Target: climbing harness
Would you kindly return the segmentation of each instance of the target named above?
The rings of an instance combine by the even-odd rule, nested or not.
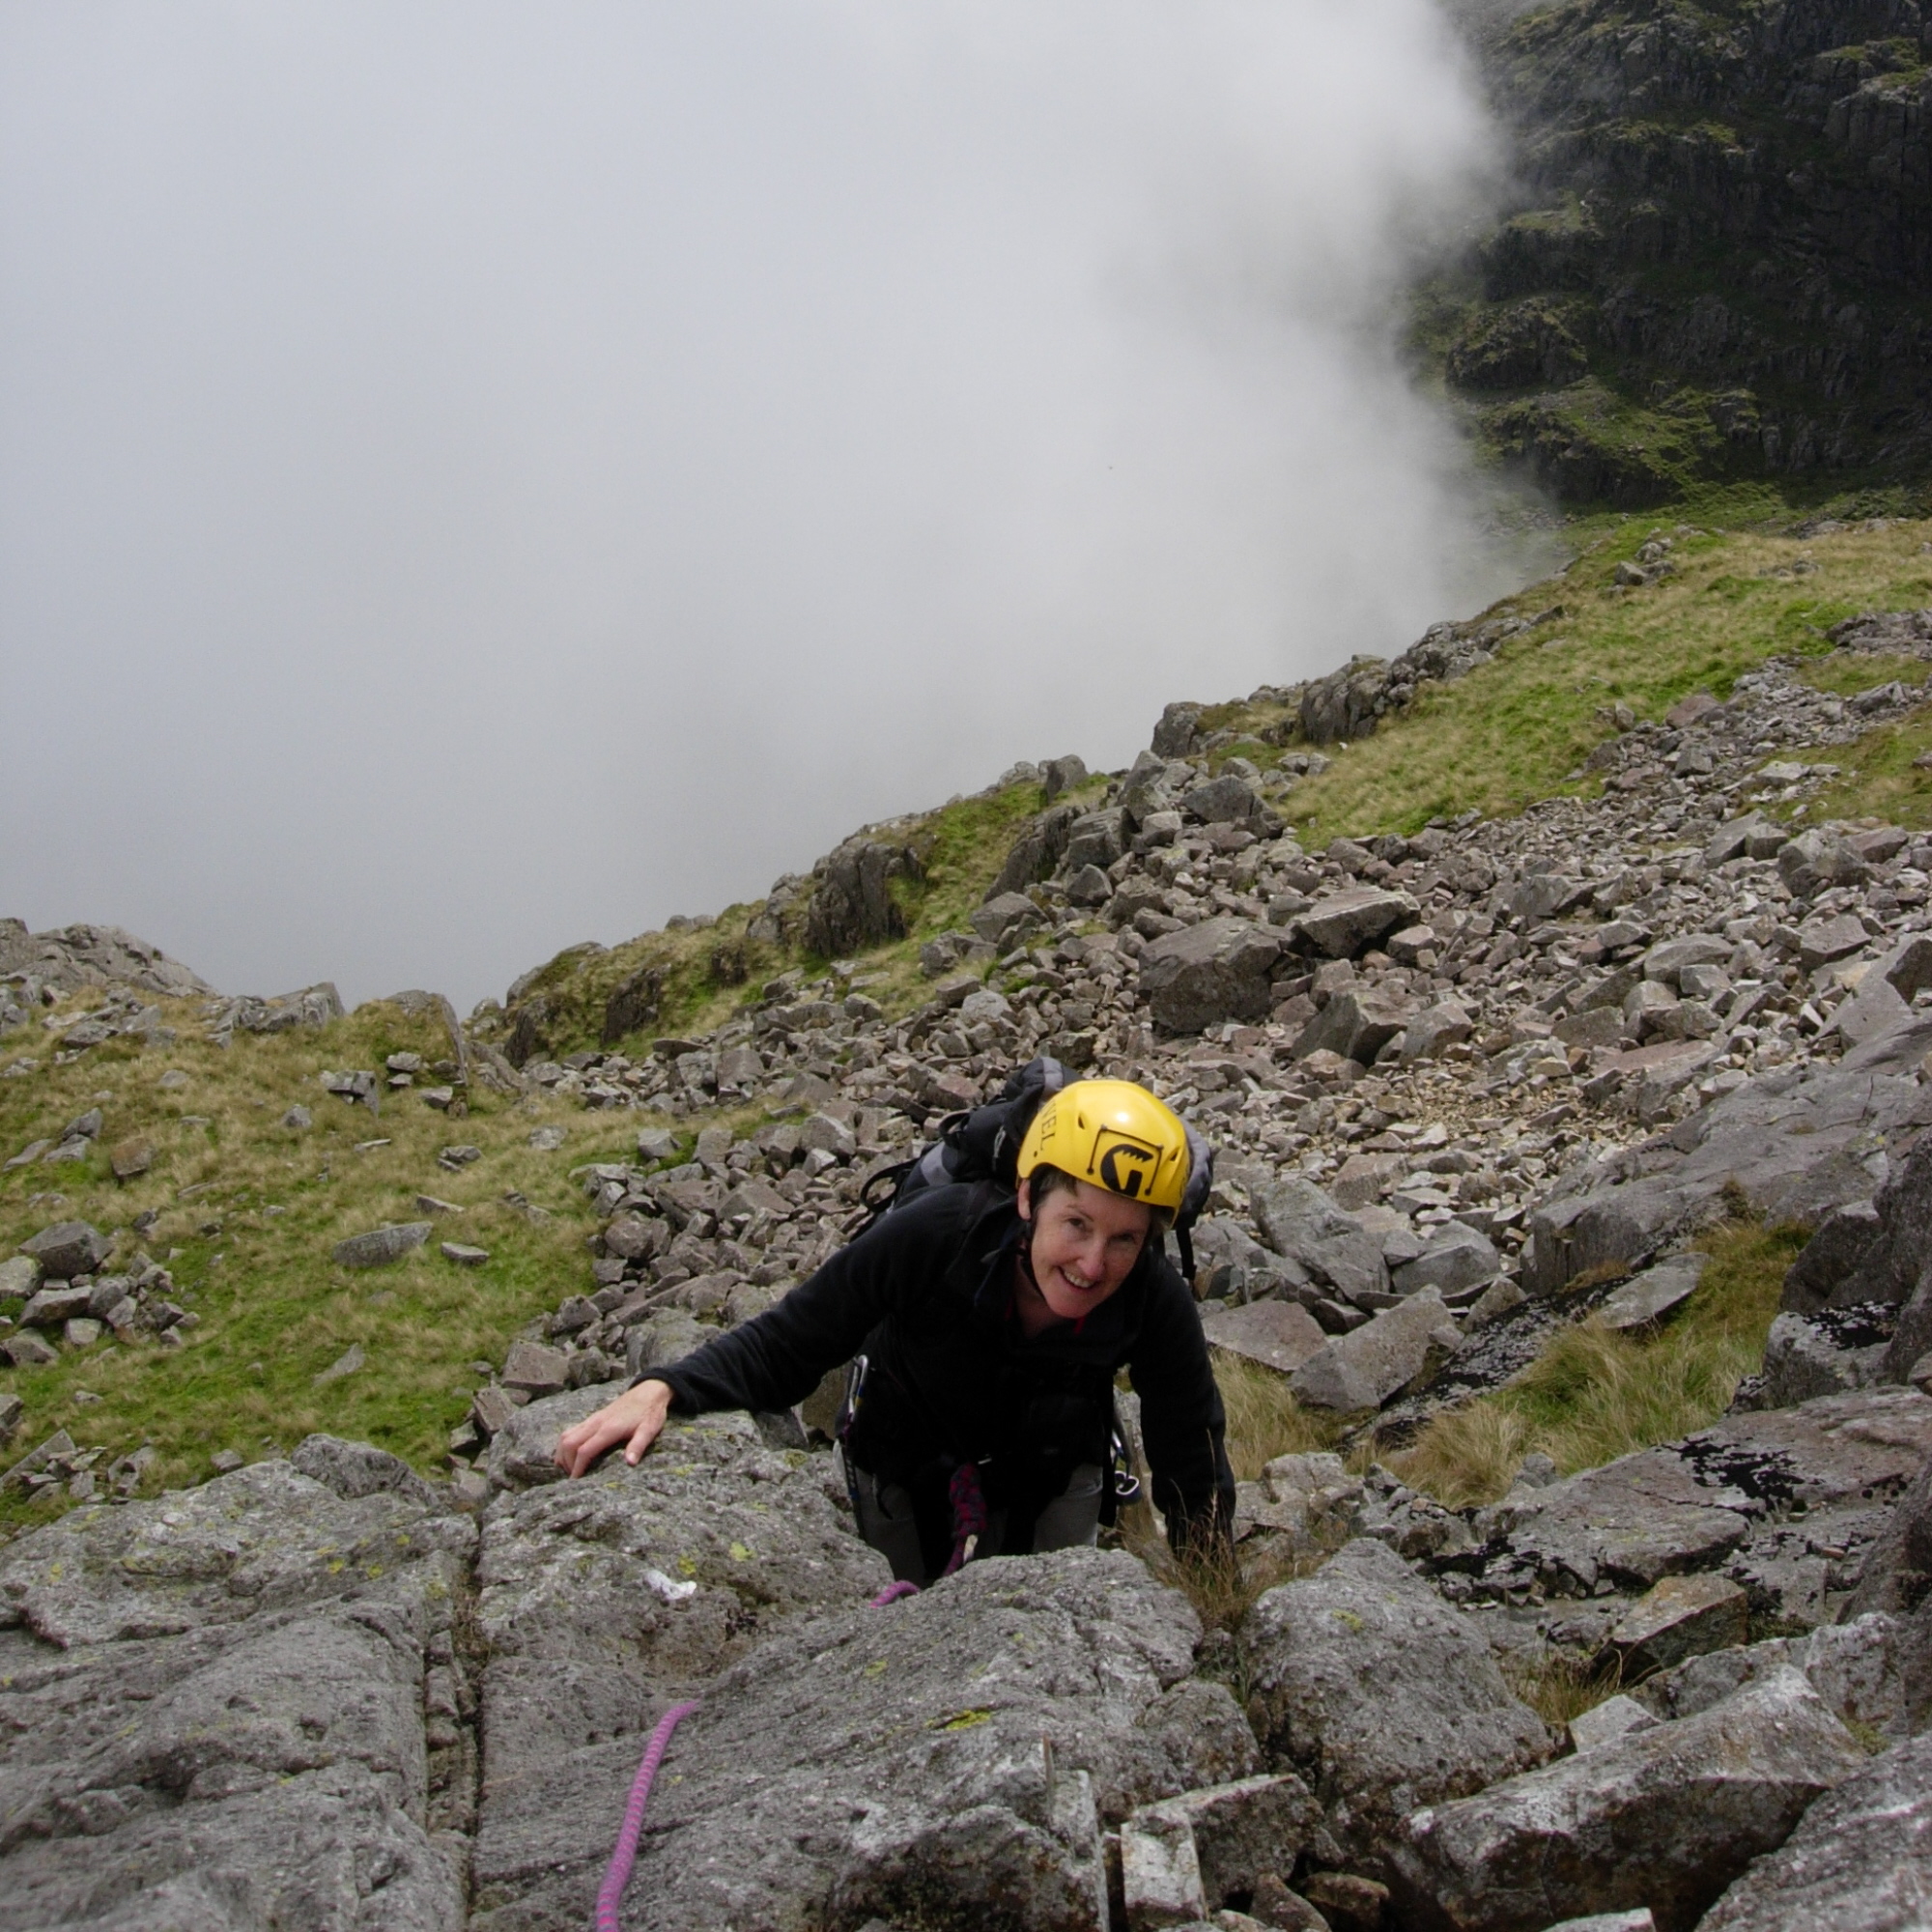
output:
[[[679,1703],[666,1712],[651,1734],[632,1786],[621,1829],[597,1896],[593,1932],[622,1932],[617,1909],[632,1873],[650,1793],[674,1731],[682,1720],[699,1708],[696,1700]],[[955,1467],[949,1485],[954,1531],[953,1548],[942,1577],[952,1577],[970,1560],[987,1524],[987,1510],[976,1465],[966,1462]],[[919,1584],[897,1579],[868,1601],[871,1607],[884,1607],[921,1592]]]

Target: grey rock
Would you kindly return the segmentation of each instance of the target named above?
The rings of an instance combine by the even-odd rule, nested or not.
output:
[[[1522,1281],[1531,1293],[1552,1293],[1576,1274],[1605,1264],[1637,1264],[1679,1236],[1725,1214],[1726,1188],[1740,1186],[1754,1210],[1773,1220],[1817,1221],[1832,1208],[1871,1195],[1872,1176],[1854,1151],[1932,1122],[1932,1090],[1918,1083],[1917,1065],[1932,1046],[1932,1019],[1875,1036],[1834,1062],[1760,1075],[1690,1117],[1636,1158],[1619,1154],[1569,1174],[1534,1212]],[[1845,1300],[1903,1299],[1909,1281],[1888,1294],[1845,1284]]]
[[[1210,1345],[1288,1376],[1327,1344],[1327,1337],[1306,1309],[1292,1301],[1265,1300],[1204,1314],[1202,1325]]]
[[[1799,834],[1777,851],[1776,860],[1779,875],[1794,895],[1808,899],[1832,886],[1858,883],[1867,875],[1868,867],[1839,835],[1821,827]]]
[[[543,1344],[521,1339],[512,1343],[506,1358],[501,1380],[506,1387],[523,1390],[534,1400],[560,1392],[567,1382],[567,1360],[562,1351]]]
[[[1625,1613],[1611,1632],[1607,1642],[1621,1662],[1623,1681],[1634,1682],[1680,1663],[1690,1657],[1743,1644],[1748,1628],[1748,1600],[1743,1587],[1723,1577],[1708,1575],[1663,1577]]]
[[[459,1864],[434,1833],[446,1814],[445,1764],[427,1751],[423,1719],[426,1656],[446,1635],[476,1531],[465,1518],[424,1513],[396,1492],[345,1499],[281,1462],[264,1462],[154,1502],[79,1509],[0,1551],[0,1603],[20,1632],[7,1632],[9,1751],[0,1773],[0,1808],[11,1824],[0,1850],[0,1891],[8,1923],[112,1928],[303,1925],[342,1932],[379,1924],[414,1932],[455,1932],[465,1919]]]
[[[1332,1831],[1345,1855],[1372,1875],[1383,1871],[1383,1850],[1405,1816],[1423,1805],[1468,1795],[1544,1760],[1552,1745],[1545,1725],[1507,1688],[1486,1638],[1380,1543],[1357,1538],[1313,1577],[1266,1591],[1248,1614],[1240,1634],[1251,1685],[1249,1711],[1272,1762],[1302,1776],[1327,1810]]]
[[[1798,1671],[1786,1668],[1699,1716],[1641,1732],[1496,1784],[1478,1796],[1420,1809],[1407,1819],[1391,1859],[1396,1897],[1407,1922],[1431,1932],[1536,1932],[1564,1918],[1648,1905],[1664,1932],[1686,1932],[1752,1860],[1780,1846],[1812,1803],[1864,1764],[1863,1751]]]
[[[1868,936],[1862,922],[1855,914],[1845,913],[1827,918],[1808,921],[1799,928],[1800,964],[1806,973],[1862,951],[1868,942]]]
[[[1445,1296],[1492,1281],[1501,1269],[1501,1255],[1485,1236],[1462,1223],[1452,1222],[1430,1241],[1422,1254],[1392,1270],[1392,1285],[1397,1293],[1407,1295],[1430,1287]]]
[[[1709,1259],[1704,1253],[1690,1252],[1671,1257],[1644,1270],[1613,1292],[1596,1310],[1598,1320],[1612,1329],[1629,1329],[1648,1325],[1682,1305],[1694,1292]]]
[[[1832,1209],[1819,1223],[1806,1245],[1787,1271],[1781,1304],[1785,1310],[1811,1315],[1827,1306],[1838,1285],[1857,1268],[1884,1229],[1874,1202],[1861,1199]]]
[[[57,1286],[40,1290],[29,1298],[19,1317],[22,1325],[48,1328],[58,1327],[74,1316],[86,1316],[90,1311],[93,1289]]]
[[[68,1221],[42,1230],[19,1246],[19,1254],[38,1263],[43,1276],[52,1280],[67,1280],[76,1275],[97,1273],[111,1252],[111,1242],[91,1225],[80,1221]]]
[[[1105,1924],[1099,1825],[1151,1800],[1255,1772],[1255,1746],[1225,1690],[1187,1682],[1198,1627],[1180,1598],[1158,1588],[1131,1557],[1090,1551],[980,1563],[923,1595],[881,1612],[865,1605],[884,1566],[840,1525],[815,1477],[719,1424],[742,1418],[706,1418],[670,1456],[660,1450],[595,1496],[581,1483],[531,1492],[487,1524],[479,1623],[494,1651],[483,1685],[486,1741],[500,1734],[476,1839],[477,1927],[582,1923],[616,1826],[639,1736],[675,1688],[727,1664],[678,1735],[627,1902],[626,1922],[639,1931],[720,1932],[726,1925],[844,1923],[917,1916],[932,1927]],[[651,1574],[698,1584],[668,1603]]]
[[[1188,1848],[1175,1862],[1185,1869],[1191,1856],[1196,1889],[1204,1906],[1198,1917],[1253,1894],[1264,1873],[1293,1869],[1300,1856],[1326,1836],[1323,1813],[1300,1778],[1292,1775],[1257,1776],[1190,1792],[1134,1810],[1122,1826],[1123,1857],[1130,1833],[1143,1833],[1156,1841]],[[1136,1901],[1131,1889],[1127,1900],[1131,1924]]]
[[[1919,1369],[1924,1357],[1932,1351],[1932,1269],[1928,1269],[1897,1315],[1895,1329],[1880,1367],[1879,1376],[1887,1381],[1918,1383],[1923,1379]]]
[[[1752,811],[1723,823],[1707,844],[1704,853],[1704,864],[1709,869],[1742,857],[1760,859],[1774,857],[1785,840],[1784,829],[1759,811]]]
[[[1522,879],[1511,894],[1510,912],[1520,923],[1531,924],[1557,918],[1587,899],[1594,889],[1593,884],[1555,873],[1532,873]]]
[[[1865,1387],[1882,1378],[1891,1324],[1875,1322],[1872,1318],[1896,1313],[1880,1304],[1868,1304],[1851,1310],[1823,1310],[1811,1317],[1783,1313],[1775,1319],[1766,1341],[1759,1406],[1766,1408],[1789,1406],[1819,1397]]]
[[[1388,662],[1373,655],[1357,655],[1345,668],[1306,685],[1299,703],[1299,721],[1304,740],[1314,745],[1347,742],[1371,733],[1386,699],[1389,672]]]
[[[647,1163],[676,1159],[679,1151],[676,1137],[670,1129],[662,1127],[647,1127],[638,1131],[637,1148],[639,1158]]]
[[[1045,923],[1044,916],[1029,897],[1019,893],[1006,893],[984,903],[970,914],[968,923],[980,938],[1003,949],[1027,932],[1037,930]]]
[[[479,1267],[486,1264],[490,1259],[490,1251],[474,1244],[445,1241],[440,1244],[440,1251],[444,1259],[459,1266]]]
[[[1293,1056],[1299,1060],[1325,1049],[1367,1065],[1373,1063],[1389,1041],[1404,1034],[1413,1016],[1406,1003],[1371,988],[1350,986],[1335,992],[1296,1038]]]
[[[1628,1695],[1616,1694],[1572,1719],[1567,1727],[1575,1750],[1592,1749],[1636,1731],[1653,1727],[1660,1720],[1652,1712]]]
[[[1388,933],[1414,921],[1419,909],[1417,903],[1407,893],[1370,887],[1350,889],[1321,897],[1294,919],[1292,929],[1308,949],[1329,958],[1351,957]]]
[[[1675,1443],[1634,1453],[1541,1490],[1516,1493],[1484,1519],[1496,1576],[1543,1577],[1553,1589],[1587,1595],[1605,1579],[1622,1589],[1646,1590],[1665,1576],[1720,1568],[1795,1620],[1813,1625],[1825,1618],[1829,1562],[1811,1549],[1831,1537],[1870,1539],[1932,1450],[1932,1402],[1914,1391],[1885,1388],[1816,1400],[1793,1408],[1739,1415]]]
[[[396,1456],[366,1443],[354,1442],[324,1434],[309,1435],[291,1454],[289,1462],[298,1471],[348,1500],[387,1493],[397,1494],[423,1512],[432,1512],[448,1507],[445,1497]]]
[[[1403,1034],[1399,1053],[1405,1065],[1439,1057],[1447,1047],[1468,1040],[1473,1032],[1473,1022],[1466,1009],[1455,1001],[1446,1000],[1435,1003],[1409,1018]]]
[[[1651,948],[1643,956],[1641,969],[1644,981],[1677,988],[1686,967],[1719,963],[1729,958],[1732,951],[1731,943],[1715,935],[1694,934],[1665,941]]]
[[[1191,749],[1198,731],[1201,708],[1198,704],[1176,701],[1167,704],[1155,728],[1151,742],[1151,752],[1162,760],[1184,757]]]
[[[353,1344],[338,1358],[312,1378],[313,1386],[322,1387],[356,1373],[365,1366],[365,1353],[360,1344]]]
[[[808,947],[828,958],[843,957],[904,935],[904,920],[891,888],[897,877],[921,878],[920,863],[910,848],[894,845],[861,835],[844,842],[813,866],[814,889],[806,914],[805,930]]]
[[[382,1227],[336,1242],[331,1256],[338,1266],[359,1269],[386,1265],[399,1261],[427,1241],[434,1230],[430,1221]]]
[[[1698,1922],[1700,1932],[1905,1932],[1927,1923],[1927,1901],[1932,1898],[1932,1735],[1902,1744],[1857,1770],[1813,1804],[1782,1845],[1751,1865]]]
[[[1124,811],[1117,806],[1070,817],[1065,825],[1065,841],[1059,867],[1070,875],[1089,866],[1104,871],[1122,856],[1127,836]]]
[[[1261,1237],[1274,1253],[1294,1264],[1310,1280],[1349,1297],[1364,1292],[1386,1293],[1389,1278],[1379,1243],[1313,1183],[1295,1175],[1257,1180],[1250,1188],[1251,1212]]]
[[[1434,1356],[1453,1354],[1461,1342],[1444,1302],[1433,1288],[1424,1288],[1348,1334],[1331,1338],[1294,1372],[1289,1385],[1298,1401],[1308,1406],[1349,1413],[1378,1407],[1422,1375]]]
[[[1854,997],[1840,1007],[1833,1021],[1839,1033],[1855,1043],[1910,1019],[1914,996],[1932,984],[1932,935],[1914,932],[1882,955],[1859,981]]]
[[[1776,1638],[1702,1654],[1638,1684],[1634,1694],[1662,1719],[1676,1720],[1706,1711],[1746,1686],[1785,1667],[1800,1668],[1826,1705],[1848,1724],[1893,1741],[1920,1734],[1932,1723],[1932,1618],[1920,1613],[1905,1618],[1869,1611],[1842,1624],[1825,1625],[1801,1636]]]
[[[42,1275],[41,1263],[31,1255],[17,1254],[0,1262],[0,1297],[28,1298],[34,1293]]]
[[[1252,1020],[1264,1017],[1270,1009],[1273,967],[1282,951],[1280,935],[1264,925],[1231,918],[1215,918],[1160,938],[1146,949],[1139,965],[1140,983],[1157,1024],[1173,1032],[1194,1032],[1228,1019]]]
[[[1180,804],[1186,813],[1208,824],[1245,823],[1257,817],[1264,808],[1260,787],[1253,781],[1234,776],[1224,775],[1196,785],[1183,795]]]
[[[1856,1248],[1856,1261],[1830,1285],[1822,1305],[1842,1307],[1869,1300],[1904,1304],[1932,1262],[1932,1140],[1921,1140],[1888,1179],[1872,1203],[1877,1226],[1861,1243],[1856,1237],[1868,1232],[1861,1225],[1847,1230],[1839,1244],[1842,1249]],[[1818,1305],[1815,1289],[1834,1267],[1836,1257],[1823,1258],[1807,1266],[1808,1249],[1794,1265],[1784,1305],[1805,1312]]]
[[[1928,1449],[1925,1460],[1897,1498],[1878,1541],[1867,1555],[1857,1588],[1843,1609],[1846,1620],[1876,1610],[1901,1614],[1918,1610],[1932,1595],[1932,1449]]]

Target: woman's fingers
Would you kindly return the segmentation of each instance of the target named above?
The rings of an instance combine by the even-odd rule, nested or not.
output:
[[[668,1405],[669,1389],[661,1383],[645,1381],[560,1435],[554,1459],[572,1478],[582,1475],[609,1450],[621,1443],[626,1445],[626,1462],[635,1465],[662,1430]]]

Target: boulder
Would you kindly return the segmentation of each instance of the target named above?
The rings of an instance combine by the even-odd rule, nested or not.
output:
[[[1243,1306],[1204,1313],[1202,1327],[1211,1347],[1261,1364],[1288,1376],[1327,1344],[1326,1335],[1306,1309],[1292,1301],[1261,1300]]]
[[[1698,1923],[1699,1932],[1902,1932],[1927,1923],[1927,1901],[1932,1898],[1932,1735],[1903,1743],[1855,1771],[1814,1804],[1779,1848],[1755,1861]]]
[[[1911,1295],[1932,1261],[1932,1136],[1920,1141],[1889,1176],[1872,1202],[1876,1227],[1858,1222],[1839,1235],[1837,1246],[1857,1255],[1851,1265],[1830,1282],[1821,1305],[1842,1307],[1873,1300],[1902,1305]],[[1834,1258],[1811,1259],[1808,1246],[1792,1269],[1803,1285],[1785,1297],[1785,1306],[1819,1305],[1815,1290],[1834,1268]]]
[[[338,1241],[332,1249],[332,1258],[338,1266],[360,1269],[391,1264],[424,1244],[433,1233],[433,1224],[426,1221],[386,1226]]]
[[[475,1845],[473,1932],[586,1923],[644,1730],[672,1693],[728,1647],[733,1659],[679,1731],[658,1788],[623,1915],[633,1932],[724,1932],[724,1927],[915,1922],[940,1932],[1037,1926],[1096,1932],[1108,1922],[1102,1829],[1155,1800],[1256,1775],[1256,1746],[1226,1689],[1189,1678],[1199,1627],[1185,1602],[1124,1553],[1089,1550],[975,1563],[941,1586],[883,1610],[869,1607],[855,1569],[774,1557],[830,1533],[883,1577],[879,1559],[840,1529],[828,1500],[793,1524],[790,1500],[817,1480],[806,1475],[720,1523],[718,1472],[708,1460],[654,1509],[640,1496],[596,1538],[569,1525],[581,1489],[532,1491],[517,1506],[549,1520],[554,1600],[578,1638],[534,1678],[526,1652],[499,1647],[537,1628],[519,1614],[519,1591],[491,1581],[494,1550],[512,1525],[487,1524],[480,1626],[493,1651],[483,1686],[486,1741],[493,1736],[493,1681],[501,1683],[503,1758],[492,1756]],[[668,1604],[645,1571],[680,1577],[679,1554],[690,1556],[697,1591]],[[801,1615],[843,1587],[843,1603]],[[658,1454],[620,1480],[644,1480]]]
[[[1038,929],[1045,923],[1044,916],[1031,898],[1022,893],[1003,894],[978,907],[968,917],[968,923],[980,938],[1002,950],[1009,948],[1026,934]]]
[[[1273,967],[1282,951],[1280,935],[1264,925],[1233,918],[1215,918],[1163,936],[1145,949],[1139,970],[1141,989],[1150,1001],[1156,1024],[1172,1032],[1188,1033],[1230,1019],[1258,1021],[1270,1010]]]
[[[1918,1611],[1932,1597],[1932,1452],[1897,1500],[1863,1565],[1857,1587],[1842,1610],[1846,1620],[1876,1611],[1905,1614]]]
[[[1264,808],[1260,786],[1252,780],[1231,775],[1224,775],[1193,786],[1179,801],[1186,813],[1207,824],[1245,823],[1258,817]]]
[[[1352,957],[1388,933],[1414,920],[1420,908],[1407,893],[1370,887],[1350,889],[1321,897],[1293,919],[1292,929],[1299,942],[1311,951],[1330,958]]]
[[[1595,889],[1594,882],[1577,880],[1557,873],[1530,873],[1521,879],[1511,894],[1509,910],[1513,918],[1526,926],[1557,918],[1588,899]]]
[[[1856,1043],[1910,1019],[1915,996],[1932,984],[1932,935],[1914,932],[1882,955],[1859,981],[1854,997],[1841,1005],[1833,1020],[1838,1032],[1847,1039]]]
[[[1642,1681],[1634,1695],[1660,1719],[1674,1721],[1708,1710],[1747,1685],[1784,1668],[1800,1668],[1829,1709],[1861,1734],[1896,1741],[1923,1733],[1932,1721],[1932,1615],[1896,1616],[1869,1611],[1845,1623],[1825,1625],[1801,1636],[1776,1638],[1707,1652]]]
[[[1918,1084],[1917,1067],[1932,1045],[1932,1018],[1876,1035],[1838,1060],[1759,1075],[1692,1115],[1644,1150],[1641,1160],[1618,1153],[1567,1174],[1531,1216],[1522,1285],[1533,1294],[1550,1294],[1577,1273],[1608,1264],[1635,1266],[1687,1233],[1723,1217],[1728,1189],[1739,1188],[1752,1208],[1770,1220],[1820,1221],[1831,1208],[1873,1195],[1868,1151],[1877,1143],[1909,1138],[1932,1121],[1932,1087]],[[1904,1298],[1917,1270],[1893,1293],[1845,1285],[1844,1299]],[[1709,1056],[1708,1043],[1668,1044],[1662,1052]]]
[[[1785,1313],[1775,1318],[1766,1342],[1757,1406],[1768,1408],[1791,1406],[1817,1397],[1861,1388],[1882,1379],[1889,1345],[1895,1326],[1896,1312],[1883,1303],[1867,1303],[1852,1309],[1825,1309],[1810,1317]]]
[[[904,935],[904,919],[891,889],[895,878],[922,876],[920,862],[913,851],[861,835],[846,840],[814,866],[814,889],[806,914],[805,934],[810,949],[830,959],[845,956]]]
[[[1644,1730],[1494,1785],[1479,1795],[1421,1808],[1406,1819],[1390,1861],[1398,1907],[1418,1932],[1538,1932],[1563,1918],[1648,1906],[1662,1932],[1686,1932],[1751,1861],[1780,1846],[1812,1803],[1865,1763],[1861,1748],[1797,1670],[1785,1668],[1695,1718]]]
[[[1623,1681],[1634,1682],[1706,1652],[1743,1644],[1747,1636],[1748,1600],[1743,1587],[1720,1576],[1664,1577],[1618,1621],[1607,1641],[1619,1662]]]
[[[1501,1268],[1501,1255],[1486,1236],[1464,1223],[1452,1222],[1438,1232],[1420,1255],[1393,1269],[1392,1282],[1395,1292],[1406,1296],[1431,1287],[1445,1296],[1493,1280]]]
[[[1315,1052],[1328,1050],[1369,1065],[1389,1041],[1405,1032],[1412,1016],[1408,1006],[1395,997],[1367,986],[1350,986],[1335,992],[1296,1037],[1293,1051],[1294,1059],[1304,1059]]]
[[[1806,921],[1799,929],[1800,964],[1807,973],[1861,951],[1867,945],[1869,937],[1862,923],[1855,914],[1845,913],[1831,917]]]
[[[1488,1536],[1485,1579],[1498,1589],[1539,1578],[1555,1594],[1589,1595],[1605,1580],[1623,1590],[1646,1590],[1666,1576],[1720,1569],[1746,1587],[1763,1609],[1807,1627],[1826,1620],[1834,1607],[1833,1592],[1849,1588],[1842,1559],[1819,1554],[1824,1549],[1864,1549],[1884,1531],[1894,1504],[1932,1451],[1932,1401],[1912,1390],[1882,1388],[1816,1400],[1793,1408],[1737,1415],[1680,1441],[1637,1452],[1538,1491],[1518,1492],[1480,1520]]]
[[[1383,1851],[1406,1814],[1423,1805],[1465,1796],[1544,1760],[1553,1742],[1540,1719],[1509,1691],[1487,1641],[1466,1616],[1449,1606],[1386,1546],[1365,1538],[1350,1542],[1315,1576],[1264,1592],[1241,1625],[1241,1642],[1250,1683],[1249,1713],[1272,1763],[1301,1776],[1327,1811],[1331,1830],[1345,1857],[1372,1875],[1382,1871]]]
[[[465,1739],[455,1721],[425,1720],[426,1703],[455,1715],[460,1695],[450,1638],[477,1532],[469,1520],[391,1489],[349,1498],[280,1461],[265,1461],[156,1501],[79,1509],[0,1550],[0,1601],[8,1623],[7,1754],[0,1768],[0,1810],[10,1822],[0,1854],[0,1914],[11,1925],[211,1928],[279,1925],[455,1932],[465,1924],[466,1887],[451,1836],[469,1823]]]
[[[38,1264],[42,1274],[49,1280],[68,1280],[76,1275],[96,1273],[108,1258],[113,1243],[85,1221],[68,1221],[42,1230],[19,1246],[18,1254]]]
[[[1351,1332],[1331,1338],[1296,1369],[1289,1384],[1297,1401],[1311,1406],[1350,1413],[1378,1407],[1424,1373],[1434,1355],[1454,1354],[1461,1340],[1445,1304],[1434,1288],[1426,1288],[1379,1313]]]
[[[1409,1018],[1403,1034],[1399,1053],[1402,1063],[1406,1064],[1439,1057],[1448,1047],[1467,1040],[1473,1033],[1473,1021],[1465,1009],[1452,999],[1435,1003]]]
[[[1388,1274],[1379,1243],[1311,1182],[1298,1176],[1258,1179],[1249,1187],[1251,1209],[1257,1229],[1269,1249],[1294,1264],[1310,1280],[1349,1298],[1363,1292],[1383,1293],[1388,1289]]]
[[[1193,1922],[1233,1902],[1250,1900],[1264,1873],[1293,1870],[1303,1852],[1326,1837],[1322,1812],[1299,1777],[1292,1776],[1262,1776],[1195,1791],[1135,1809],[1122,1824],[1121,1836],[1128,1925]]]
[[[1671,1257],[1642,1271],[1614,1291],[1595,1311],[1602,1324],[1616,1329],[1635,1328],[1655,1322],[1686,1301],[1693,1292],[1710,1258],[1703,1253],[1691,1252]]]
[[[1810,1315],[1826,1308],[1839,1283],[1852,1273],[1885,1230],[1874,1202],[1861,1199],[1832,1209],[1818,1224],[1808,1241],[1786,1273],[1781,1303],[1786,1311]]]
[[[1855,884],[1865,878],[1869,868],[1840,835],[1822,827],[1805,831],[1780,847],[1776,856],[1780,878],[1795,895],[1808,899],[1833,886]]]
[[[1299,722],[1303,738],[1312,745],[1347,742],[1371,733],[1381,710],[1385,707],[1389,674],[1388,661],[1373,655],[1357,655],[1346,666],[1324,677],[1310,682],[1304,689],[1299,702]]]

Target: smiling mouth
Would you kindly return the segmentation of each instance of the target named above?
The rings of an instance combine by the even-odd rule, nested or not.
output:
[[[1085,1294],[1094,1293],[1101,1284],[1099,1281],[1084,1282],[1063,1267],[1059,1271],[1062,1281],[1077,1293]]]

